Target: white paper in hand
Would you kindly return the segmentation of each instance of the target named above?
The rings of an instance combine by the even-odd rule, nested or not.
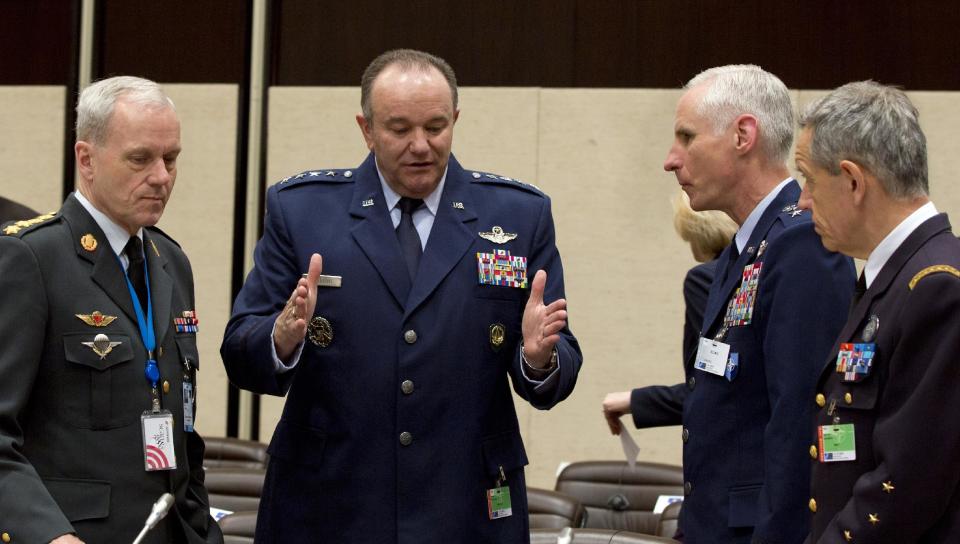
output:
[[[640,449],[639,447],[627,430],[626,426],[621,425],[620,439],[623,451],[629,466],[631,469],[635,467],[637,457],[639,453]]]

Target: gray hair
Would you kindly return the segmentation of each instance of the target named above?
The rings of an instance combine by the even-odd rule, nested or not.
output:
[[[77,106],[76,135],[77,141],[90,141],[97,144],[103,144],[106,140],[108,124],[118,100],[122,99],[139,105],[175,109],[173,101],[168,97],[157,83],[146,79],[130,76],[117,76],[95,82],[81,92]]]
[[[367,121],[371,122],[373,118],[371,93],[374,81],[387,67],[396,64],[405,71],[416,70],[427,71],[431,68],[438,70],[446,80],[450,88],[454,111],[458,106],[458,96],[456,76],[451,66],[441,58],[425,52],[411,49],[394,49],[380,55],[369,64],[362,75],[361,84],[361,106],[363,115]]]
[[[868,80],[846,84],[810,104],[799,118],[800,128],[809,128],[812,136],[810,154],[812,162],[834,175],[841,173],[839,165],[842,160],[851,160],[864,167],[876,176],[888,194],[894,198],[903,199],[929,195],[926,138],[920,127],[918,111],[903,91]]]
[[[689,90],[702,85],[709,85],[698,106],[697,113],[710,119],[716,133],[726,130],[736,117],[747,112],[758,119],[760,143],[767,156],[778,161],[786,162],[793,141],[794,129],[794,113],[788,89],[779,78],[755,65],[728,65],[708,69],[693,77],[684,88]]]

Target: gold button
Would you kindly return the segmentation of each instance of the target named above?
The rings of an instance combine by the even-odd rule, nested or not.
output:
[[[815,445],[811,445],[809,451],[810,455],[812,459],[817,459],[818,457],[818,451],[816,446]]]
[[[817,510],[817,504],[815,499],[811,498],[808,504],[810,511],[815,513]]]
[[[852,537],[851,531],[847,530],[843,530],[844,539],[848,542],[852,542],[853,538]]]
[[[816,398],[816,402],[819,407],[824,407],[826,403],[825,395],[817,393]]]
[[[852,404],[853,400],[852,394],[848,392],[844,394],[844,400],[847,405]]]
[[[168,394],[170,389],[170,385],[168,381],[165,380],[162,385],[164,394]]]
[[[0,540],[2,540],[2,542],[7,543],[11,542],[11,538],[9,534],[5,532],[0,535]]]

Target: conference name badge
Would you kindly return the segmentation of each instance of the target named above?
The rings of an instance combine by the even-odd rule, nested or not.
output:
[[[487,490],[487,506],[489,520],[498,519],[511,516],[512,514],[511,500],[509,486],[491,488]]]
[[[728,367],[728,363],[730,352],[730,345],[723,342],[709,339],[701,336],[694,366],[698,370],[704,371],[719,376],[726,376]]]
[[[174,424],[172,415],[169,411],[163,410],[155,412],[149,411],[142,414],[141,419],[145,468],[146,472],[173,470],[177,468],[173,439],[174,435]]]
[[[842,461],[851,461],[856,460],[855,433],[854,426],[851,422],[847,424],[825,425],[819,427],[818,431],[819,453],[820,451],[819,459],[822,463]]]

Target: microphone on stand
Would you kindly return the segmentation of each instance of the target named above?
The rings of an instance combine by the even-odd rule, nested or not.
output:
[[[156,526],[159,521],[165,517],[172,506],[174,502],[174,496],[169,493],[164,493],[154,504],[143,528],[132,544],[140,544],[148,532]]]

